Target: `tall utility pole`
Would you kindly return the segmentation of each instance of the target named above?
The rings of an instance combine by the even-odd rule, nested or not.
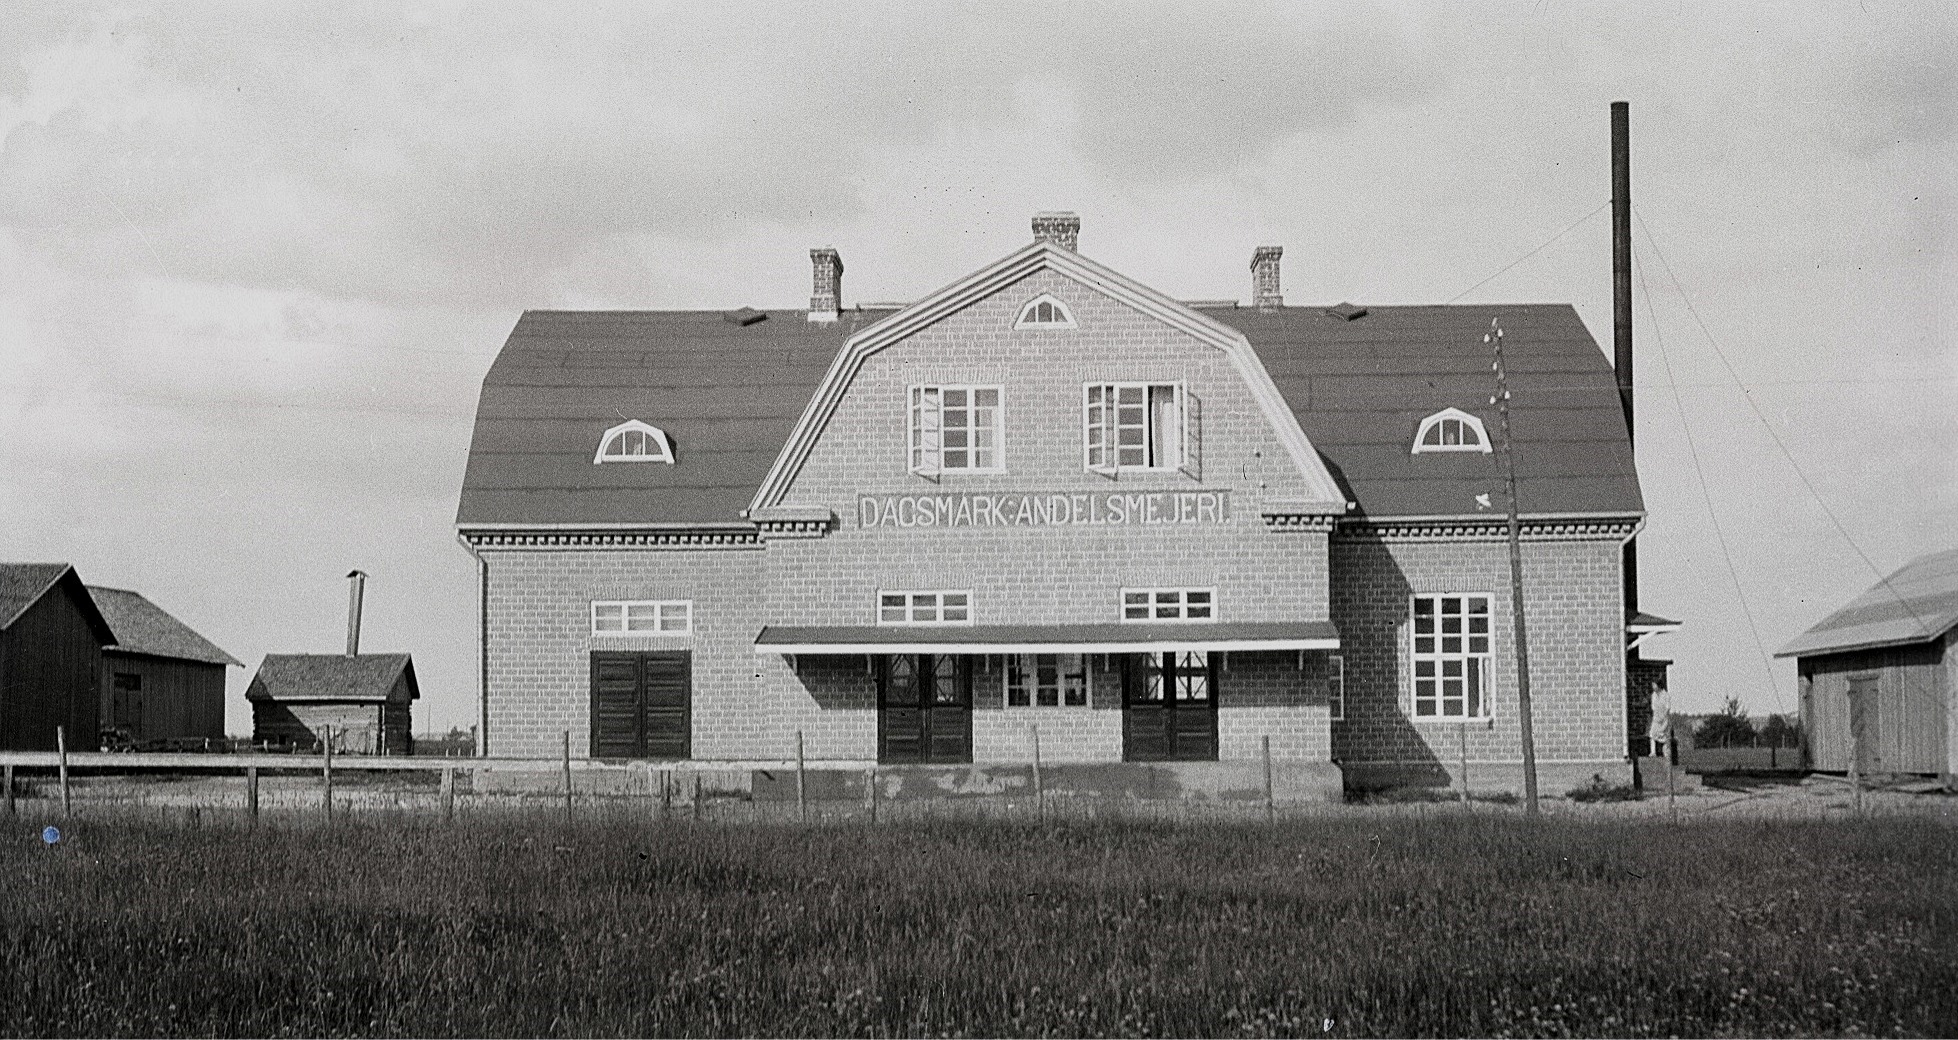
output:
[[[1613,326],[1615,378],[1627,427],[1627,443],[1635,448],[1631,190],[1630,175],[1629,102],[1618,101],[1610,104],[1612,207]],[[1635,540],[1627,539],[1623,552],[1624,595],[1628,618],[1638,611],[1638,570]]]
[[[1503,332],[1497,319],[1492,319],[1490,331],[1484,336],[1484,342],[1492,345],[1497,391],[1490,402],[1497,406],[1500,420],[1500,448],[1507,493],[1507,527],[1514,640],[1518,686],[1518,717],[1523,759],[1526,813],[1533,816],[1539,812],[1538,789],[1532,719],[1527,632],[1521,562],[1519,508],[1512,442],[1509,401],[1503,350]]]

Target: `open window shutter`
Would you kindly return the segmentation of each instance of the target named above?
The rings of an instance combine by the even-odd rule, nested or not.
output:
[[[1084,387],[1084,424],[1083,429],[1085,466],[1089,471],[1110,474],[1116,472],[1118,459],[1115,445],[1116,429],[1116,410],[1114,406],[1114,386],[1107,384],[1089,384]]]
[[[938,476],[942,455],[942,420],[939,388],[930,386],[911,387],[909,451],[910,472],[926,476]]]
[[[1201,399],[1185,386],[1178,384],[1178,392],[1181,427],[1180,443],[1181,451],[1180,470],[1195,479],[1201,479]]]

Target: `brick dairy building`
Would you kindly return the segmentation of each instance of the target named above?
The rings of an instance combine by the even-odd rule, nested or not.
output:
[[[1036,727],[1045,763],[1182,763],[1223,776],[1260,764],[1266,741],[1291,796],[1325,796],[1347,786],[1450,782],[1464,741],[1476,786],[1519,786],[1521,773],[1503,493],[1486,331],[1500,320],[1510,367],[1538,764],[1545,788],[1628,774],[1625,546],[1644,516],[1625,417],[1608,361],[1570,306],[1285,306],[1277,247],[1254,252],[1251,304],[1182,302],[1080,255],[1072,214],[1038,215],[1031,244],[907,306],[846,307],[838,253],[816,249],[809,311],[526,312],[485,379],[458,516],[459,537],[480,563],[485,753],[549,756],[568,729],[574,754],[616,759],[784,760],[800,733],[811,761],[1007,765],[1031,760]]]

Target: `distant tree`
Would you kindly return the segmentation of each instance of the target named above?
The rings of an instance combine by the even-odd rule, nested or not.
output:
[[[1694,735],[1695,745],[1702,748],[1719,747],[1752,746],[1756,737],[1755,728],[1742,709],[1737,697],[1729,697],[1720,712],[1704,719]]]
[[[1790,722],[1785,715],[1775,714],[1770,715],[1760,731],[1760,739],[1766,746],[1780,748],[1791,748],[1800,746],[1800,731],[1798,725]]]

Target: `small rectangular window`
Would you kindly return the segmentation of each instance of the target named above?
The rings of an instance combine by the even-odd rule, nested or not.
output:
[[[1480,594],[1415,595],[1412,605],[1413,714],[1418,718],[1445,719],[1485,719],[1491,716],[1488,687],[1491,661],[1491,597]]]
[[[880,591],[878,597],[878,620],[880,624],[948,624],[959,625],[971,623],[971,592],[962,591]]]
[[[1124,470],[1185,470],[1195,475],[1195,450],[1201,434],[1196,425],[1195,399],[1181,383],[1094,383],[1084,385],[1083,414],[1083,445],[1085,469],[1110,474]]]
[[[1008,707],[1078,707],[1087,705],[1087,677],[1084,654],[1021,654],[1008,656],[1005,680],[1005,702]]]
[[[634,601],[592,601],[591,606],[591,630],[593,634],[682,635],[691,634],[691,600],[638,600]]]
[[[1123,588],[1121,592],[1123,620],[1133,621],[1156,620],[1215,620],[1215,591],[1211,589],[1165,588]]]
[[[909,409],[908,465],[910,472],[933,477],[946,470],[996,472],[1003,470],[1000,453],[1000,409],[1002,390],[999,386],[917,385],[910,388]]]

